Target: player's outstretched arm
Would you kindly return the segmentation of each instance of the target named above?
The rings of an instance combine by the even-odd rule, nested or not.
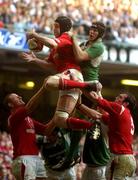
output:
[[[26,107],[28,114],[32,113],[34,110],[39,104],[41,100],[41,99],[43,96],[45,92],[45,88],[43,86],[36,92],[37,93],[33,95],[31,99],[30,99],[26,105]]]
[[[75,55],[77,61],[88,61],[90,58],[87,52],[81,49],[81,47],[79,45],[77,40],[75,36],[72,35],[73,49],[73,51]]]
[[[47,37],[43,35],[41,35],[35,32],[27,32],[26,35],[28,40],[34,38],[41,43],[46,46],[50,48],[56,48],[58,46],[54,39]]]
[[[31,52],[26,53],[22,53],[20,54],[21,58],[27,62],[31,63],[29,62],[31,62],[36,64],[42,68],[47,69],[54,69],[54,67],[52,63],[47,62],[47,59],[43,59],[37,58],[35,54],[34,53],[30,51]]]
[[[91,108],[90,108],[83,104],[79,104],[78,106],[77,104],[77,109],[82,113],[90,118],[95,119],[101,119],[102,118],[102,114],[99,112]]]

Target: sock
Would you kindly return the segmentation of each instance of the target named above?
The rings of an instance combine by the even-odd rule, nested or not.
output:
[[[74,88],[84,88],[88,86],[88,83],[86,82],[80,82],[72,80],[64,79],[65,78],[60,78],[59,81],[59,89],[62,90],[66,90]]]
[[[76,118],[75,117],[71,117],[66,120],[68,128],[76,130],[83,129],[90,129],[92,127],[92,123],[85,120]]]

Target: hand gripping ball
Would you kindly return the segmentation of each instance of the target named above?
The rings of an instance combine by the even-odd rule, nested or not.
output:
[[[29,49],[32,51],[33,51],[37,52],[42,51],[43,47],[43,44],[35,39],[36,38],[31,38],[33,39],[30,39],[27,41]]]

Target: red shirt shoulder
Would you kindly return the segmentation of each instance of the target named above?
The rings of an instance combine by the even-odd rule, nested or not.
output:
[[[8,119],[9,126],[10,125],[12,125],[13,124],[24,120],[27,115],[28,117],[27,111],[25,107],[26,106],[22,106],[16,109],[16,110],[12,112]]]
[[[57,48],[53,48],[49,56],[48,61],[53,63],[54,64],[56,69],[58,72],[62,72],[68,69],[75,69],[80,70],[80,68],[76,60],[73,52],[72,41],[71,37],[66,33],[64,33],[59,37],[54,40],[57,42],[58,46]]]

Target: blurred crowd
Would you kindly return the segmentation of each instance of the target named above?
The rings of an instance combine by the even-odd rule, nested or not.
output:
[[[4,132],[0,132],[0,179],[5,180],[14,180],[14,179],[11,172],[11,166],[13,154],[13,148],[10,136],[8,133]]]
[[[0,132],[0,179],[5,180],[15,180],[13,176],[12,177],[11,168],[12,159],[13,149],[12,144],[10,136],[7,132]],[[137,176],[138,178],[138,137],[136,134],[134,137],[133,147],[135,155],[137,162],[136,178]],[[80,179],[82,174],[83,169],[85,168],[85,164],[81,162],[81,163],[76,165],[76,172],[78,179]],[[84,141],[83,137],[80,143],[80,147],[82,151]]]
[[[15,31],[19,31],[21,32],[28,31],[33,28],[38,32],[49,34],[53,33],[52,32],[52,25],[53,21],[57,16],[62,15],[66,15],[72,18],[74,26],[73,29],[77,34],[83,36],[88,34],[88,29],[92,22],[96,20],[104,22],[107,26],[107,31],[105,37],[106,40],[116,40],[131,43],[137,43],[136,39],[138,39],[138,1],[132,0],[128,0],[124,1],[120,0],[87,0],[46,0],[48,1],[42,0],[0,0],[0,27],[9,28]]]

